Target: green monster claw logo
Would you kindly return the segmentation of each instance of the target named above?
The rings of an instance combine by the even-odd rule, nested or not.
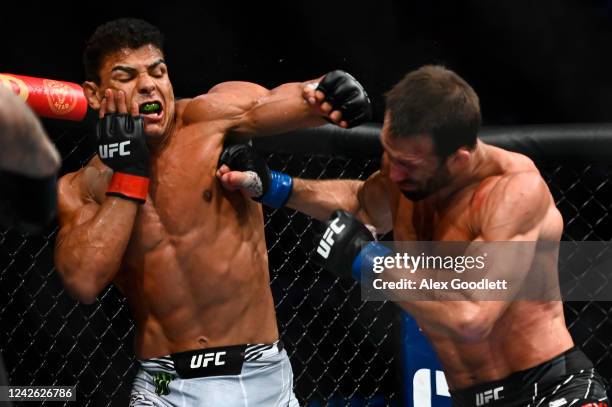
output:
[[[155,391],[156,395],[167,395],[170,393],[169,386],[170,382],[175,378],[175,375],[169,373],[159,372],[154,375]]]

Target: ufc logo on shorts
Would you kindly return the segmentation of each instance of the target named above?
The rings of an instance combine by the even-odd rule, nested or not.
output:
[[[503,385],[494,389],[485,391],[486,392],[478,393],[476,395],[476,406],[482,406],[489,403],[492,400],[498,400],[504,397],[499,395],[503,389]]]
[[[113,143],[106,145],[99,145],[99,156],[104,159],[109,158],[113,158],[114,154],[118,152],[120,156],[126,156],[130,155],[130,151],[125,148],[130,144],[130,140],[119,143]]]
[[[214,366],[220,366],[225,365],[225,361],[221,360],[221,357],[225,355],[227,351],[221,351],[219,352],[214,352],[196,355],[192,356],[190,366],[191,368],[196,369],[202,367],[207,367],[210,362],[214,362]]]
[[[341,225],[338,224],[340,220],[339,218],[335,218],[326,230],[319,244],[316,252],[324,258],[327,259],[331,251],[331,247],[333,246],[334,242],[333,238],[333,234],[338,234],[342,232],[346,225],[343,224]]]

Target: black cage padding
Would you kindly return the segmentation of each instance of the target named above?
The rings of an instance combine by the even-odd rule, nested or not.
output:
[[[479,132],[479,136],[483,141],[506,149],[524,154],[537,161],[542,159],[549,160],[572,159],[581,162],[608,162],[612,160],[612,124],[564,124],[562,125],[541,125],[494,127],[485,127]],[[329,125],[278,135],[258,138],[254,138],[254,144],[260,151],[313,154],[366,158],[365,157],[379,157],[383,150],[379,140],[381,124],[368,123],[351,129],[343,129],[337,126]]]

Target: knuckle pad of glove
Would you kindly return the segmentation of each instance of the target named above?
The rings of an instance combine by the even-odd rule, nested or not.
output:
[[[361,250],[364,244],[374,240],[370,231],[358,220],[351,213],[344,211],[335,211],[332,215],[327,223],[327,229],[330,229],[332,223],[337,220],[336,224],[336,228],[343,228],[339,233],[334,232],[334,244],[325,263],[326,267],[340,267],[344,273],[350,270],[351,265],[355,257]]]
[[[140,116],[134,118],[128,115],[128,123],[130,123],[131,128],[129,133],[127,134],[127,138],[138,144],[138,149],[143,152],[145,156],[143,161],[143,165],[148,168],[149,158],[149,148],[147,144],[145,135],[144,130],[144,122]]]
[[[96,140],[99,142],[102,141],[102,138],[104,134],[102,127],[104,122],[100,121],[96,124],[95,129]]]
[[[341,110],[345,119],[350,120],[354,119],[358,115],[362,112],[363,108],[363,100],[361,95],[357,95],[357,96],[353,98],[348,100],[341,106]]]
[[[347,112],[344,116],[349,118],[347,120],[351,127],[364,123],[372,118],[372,107],[369,100],[365,94],[356,99],[348,103]]]
[[[130,118],[131,123],[132,127],[132,132],[138,135],[139,133],[143,135],[143,141],[144,139],[144,121],[142,117],[143,116],[137,115],[139,116],[129,116]]]
[[[242,144],[236,144],[228,147],[224,149],[219,160],[219,166],[224,164],[228,166],[232,170],[239,171],[243,171],[248,169],[246,166],[246,158],[248,151],[249,146]]]
[[[118,114],[115,113],[111,115],[111,125],[109,131],[113,136],[117,135],[117,134],[122,132],[124,128],[124,121],[122,117]]]
[[[102,134],[102,139],[109,140],[111,140],[114,133],[114,127],[113,115],[111,114],[106,114],[101,121],[100,125],[99,127]]]
[[[364,113],[360,113],[355,116],[349,120],[346,121],[349,123],[349,128],[351,128],[357,126],[366,122],[369,120],[369,116]]]
[[[340,86],[337,90],[335,95],[341,109],[344,109],[347,104],[354,100],[358,100],[361,96],[361,92],[359,88],[352,86]]]
[[[127,115],[123,117],[124,121],[124,128],[126,133],[134,133],[135,131],[135,127],[133,119],[130,115]]]
[[[332,104],[332,106],[336,98],[336,89],[346,78],[347,72],[340,70],[334,70],[325,75],[322,81],[318,85],[316,90],[322,91],[325,95],[326,100]]]
[[[269,188],[271,175],[266,162],[251,146],[244,144],[236,144],[225,148],[221,155],[219,162],[219,166],[225,164],[233,171],[252,171],[256,173],[261,180],[263,195],[267,192]]]
[[[231,158],[231,147],[229,147],[224,149],[221,153],[218,161],[217,168],[218,168],[225,164],[226,165],[230,166]]]
[[[122,133],[122,134],[126,134],[128,131],[128,121],[125,115],[119,114],[117,114],[116,119],[116,126],[115,131],[118,131]]]
[[[351,262],[355,256],[361,251],[363,245],[373,240],[373,237],[369,230],[359,221],[354,218],[353,217],[347,227],[347,233],[351,238],[351,245],[347,248],[348,252],[345,254],[350,255]]]
[[[355,126],[371,119],[372,115],[372,107],[368,96],[365,90],[357,80],[350,74],[340,70],[329,72],[320,84],[318,88],[325,92],[327,101],[330,102],[335,109],[339,109],[342,113],[343,119],[347,121],[351,127]]]

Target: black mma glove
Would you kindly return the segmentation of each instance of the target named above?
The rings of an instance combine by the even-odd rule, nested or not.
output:
[[[372,107],[368,96],[362,85],[352,76],[346,72],[341,70],[336,70],[326,74],[316,89],[325,93],[325,100],[333,106],[333,110],[339,110],[342,114],[342,119],[348,123],[348,128],[353,127],[363,123],[371,119],[372,115]]]
[[[336,275],[345,278],[354,278],[360,282],[362,266],[371,264],[373,256],[383,256],[391,252],[387,247],[374,243],[374,236],[366,226],[358,220],[349,212],[337,209],[332,215],[327,223],[327,227],[317,247],[315,256],[316,260],[322,267]]]
[[[282,207],[288,200],[292,190],[293,182],[292,177],[286,174],[274,171],[270,171],[265,160],[249,145],[243,144],[228,145],[220,155],[218,167],[225,164],[233,171],[253,172],[255,176],[254,179],[255,184],[249,188],[256,194],[251,198],[270,207],[278,208]]]
[[[116,196],[126,199],[134,200],[140,203],[144,203],[146,199],[149,185],[149,150],[147,145],[142,116],[132,116],[128,114],[110,113],[98,121],[97,132],[98,154],[102,162],[114,171],[112,178],[107,191],[107,195]]]

